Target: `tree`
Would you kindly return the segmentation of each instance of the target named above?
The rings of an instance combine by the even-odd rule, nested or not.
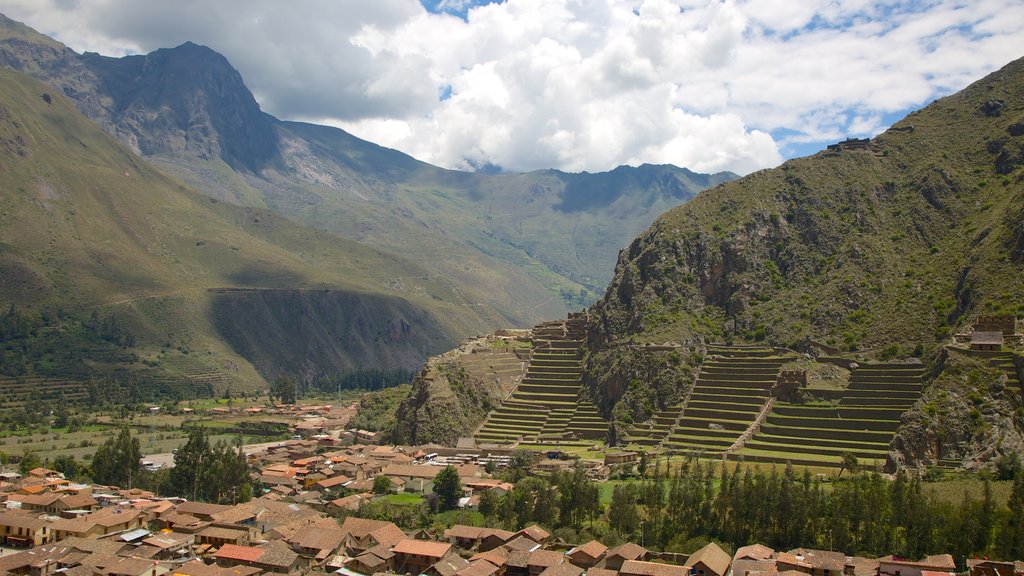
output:
[[[188,439],[175,455],[175,466],[170,472],[166,491],[174,495],[210,502],[235,503],[251,499],[252,489],[249,479],[249,471],[242,448],[240,439],[232,445],[222,441],[211,447],[206,431],[203,427],[195,427],[190,430]]]
[[[634,533],[639,525],[640,518],[636,502],[636,493],[632,484],[618,484],[614,486],[612,498],[608,511],[609,526],[628,538]]]
[[[298,396],[298,384],[294,378],[286,374],[282,374],[272,382],[269,395],[272,399],[276,398],[281,402],[287,404],[295,404]]]
[[[98,448],[93,457],[92,465],[93,471],[93,479],[96,483],[131,488],[133,480],[138,474],[141,469],[141,463],[142,455],[139,440],[132,436],[128,426],[124,425],[117,436],[109,438]]]
[[[1024,472],[1019,472],[1015,478],[1008,505],[1010,513],[1002,527],[999,542],[1000,553],[1003,558],[1010,559],[1024,558]]]
[[[641,451],[639,456],[639,460],[637,466],[637,471],[641,477],[646,477],[648,469],[649,463],[649,457],[645,451]]]
[[[53,462],[54,469],[63,474],[66,479],[74,479],[79,475],[80,469],[79,463],[77,461],[72,455],[60,455],[55,458]]]
[[[494,515],[498,512],[500,504],[498,494],[493,490],[485,490],[480,495],[478,510],[485,518]]]
[[[578,461],[572,471],[562,471],[555,476],[554,481],[558,488],[559,495],[560,523],[571,527],[578,532],[585,519],[592,518],[600,510],[599,493],[596,485],[587,477],[586,471]]]
[[[19,471],[22,476],[27,476],[30,471],[41,466],[42,463],[39,457],[34,451],[26,450],[19,461]]]
[[[434,480],[433,491],[438,496],[439,502],[439,511],[444,511],[451,510],[457,507],[459,500],[462,496],[462,485],[457,471],[454,467],[449,465],[442,469],[437,475]]]
[[[199,498],[201,485],[204,480],[201,473],[204,469],[203,458],[209,458],[210,446],[206,432],[204,428],[197,426],[190,429],[186,443],[180,447],[174,457],[175,466],[171,470],[169,476],[169,490],[170,494],[195,500]]]
[[[859,462],[855,454],[847,451],[840,454],[841,463],[841,467],[837,477],[842,475],[843,471],[847,470],[852,474],[856,474],[859,470]]]
[[[389,477],[385,475],[379,475],[374,478],[372,490],[373,493],[378,495],[387,494],[391,486],[391,481]]]

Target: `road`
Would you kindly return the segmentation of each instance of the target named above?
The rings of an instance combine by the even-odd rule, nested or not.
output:
[[[144,461],[152,462],[160,465],[165,468],[169,468],[174,466],[174,453],[163,453],[161,454],[150,454],[143,457]],[[284,441],[276,441],[263,443],[243,445],[243,450],[247,453],[262,451],[271,447],[284,444]]]

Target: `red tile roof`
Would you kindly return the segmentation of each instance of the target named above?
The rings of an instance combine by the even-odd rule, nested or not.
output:
[[[236,545],[232,544],[225,544],[216,552],[215,557],[218,559],[224,559],[248,562],[254,562],[258,561],[260,557],[264,555],[266,551],[262,549]]]
[[[442,558],[452,549],[452,544],[409,539],[407,538],[397,543],[392,550],[396,554],[405,554],[418,555],[437,558]]]

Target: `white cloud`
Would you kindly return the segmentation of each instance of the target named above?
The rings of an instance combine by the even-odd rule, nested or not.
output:
[[[196,41],[222,52],[241,72],[266,111],[283,118],[316,120],[344,127],[358,135],[443,166],[465,168],[493,163],[515,171],[554,167],[570,170],[604,171],[622,163],[671,163],[702,171],[731,170],[744,173],[780,162],[779,147],[878,133],[886,119],[959,88],[1017,56],[1024,43],[1024,5],[996,0],[929,0],[925,2],[868,0],[515,0],[478,6],[470,0],[440,0],[430,12],[414,0],[308,0],[287,4],[271,0],[140,2],[128,0],[0,0],[0,10],[76,48],[117,55]]]

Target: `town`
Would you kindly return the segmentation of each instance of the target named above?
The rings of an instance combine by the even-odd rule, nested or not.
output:
[[[872,558],[813,548],[777,550],[756,542],[727,551],[713,540],[685,553],[672,537],[649,530],[663,513],[651,506],[650,485],[668,487],[669,500],[703,485],[709,493],[684,514],[708,514],[723,501],[721,492],[713,504],[709,499],[716,465],[692,460],[679,464],[673,477],[658,464],[610,453],[606,463],[573,461],[555,454],[509,450],[492,452],[435,446],[405,447],[359,443],[360,431],[331,434],[307,423],[302,430],[309,435],[252,450],[225,451],[247,462],[248,479],[260,496],[249,500],[240,490],[207,497],[222,504],[162,496],[145,489],[80,483],[44,467],[2,474],[0,532],[5,548],[0,560],[0,574],[91,576],[252,576],[277,573],[332,573],[361,576],[383,573],[446,576],[765,576],[775,574],[821,576],[930,576],[968,572],[972,576],[1020,576],[1024,563],[960,557],[947,553]],[[606,483],[609,468],[643,468],[648,480],[638,481],[643,503],[623,484],[615,486],[603,542],[590,532],[601,513],[596,487]],[[205,437],[198,432],[175,455],[179,472],[186,466],[186,453]],[[409,514],[397,513],[404,498],[424,504]],[[548,530],[533,519],[552,519],[556,513],[563,528]],[[788,469],[783,477],[811,486]],[[999,529],[1000,536],[1020,538],[1019,525],[1014,533]],[[670,518],[662,518],[664,531],[673,525]],[[507,529],[480,525],[499,521]],[[1009,517],[1010,531],[1020,520]],[[640,543],[625,539],[638,533]],[[751,481],[749,470],[740,485]],[[731,477],[740,480],[738,466]],[[722,486],[733,483],[723,475]]]

